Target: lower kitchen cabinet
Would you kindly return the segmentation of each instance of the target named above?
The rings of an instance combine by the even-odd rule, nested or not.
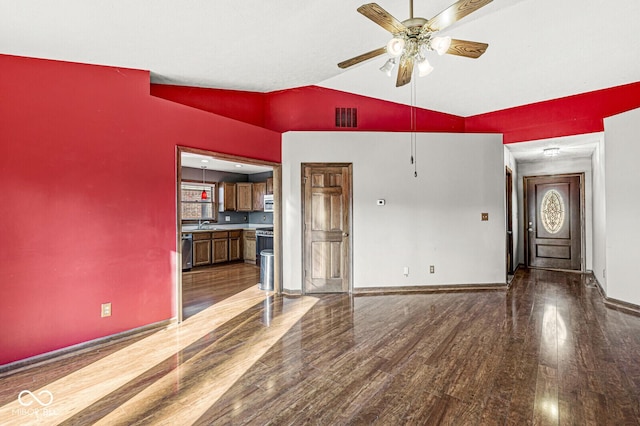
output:
[[[234,261],[242,259],[241,241],[241,237],[242,231],[238,230],[234,231],[230,231],[228,241],[228,261]]]
[[[244,230],[243,233],[243,258],[245,262],[255,263],[256,259],[256,230]]]
[[[193,232],[193,266],[205,266],[227,262],[244,260],[249,263],[255,263],[256,259],[256,234],[255,230],[232,230],[230,231]]]
[[[227,262],[229,259],[228,244],[228,240],[229,232],[213,232],[212,243],[212,263],[218,263]]]
[[[193,233],[193,266],[203,266],[211,264],[211,254],[212,248],[211,233]]]

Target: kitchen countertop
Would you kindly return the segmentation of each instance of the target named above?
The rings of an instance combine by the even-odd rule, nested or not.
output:
[[[251,230],[267,228],[273,228],[273,224],[215,224],[211,225],[207,225],[202,229],[197,229],[197,226],[189,225],[183,226],[181,232],[184,233],[210,232],[215,231],[243,230]]]

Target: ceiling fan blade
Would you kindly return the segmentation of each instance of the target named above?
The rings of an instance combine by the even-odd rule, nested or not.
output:
[[[468,15],[469,14],[481,8],[491,2],[493,0],[459,0],[437,15],[429,20],[423,27],[433,32],[440,31]]]
[[[411,55],[410,57],[404,58],[400,61],[400,65],[398,71],[397,79],[396,83],[396,87],[400,87],[410,82],[412,76],[414,65],[414,59]]]
[[[339,68],[344,69],[360,63],[367,60],[378,56],[386,53],[386,48],[382,47],[360,55],[344,61],[340,62],[338,65]]]
[[[357,11],[393,34],[406,31],[407,29],[403,24],[376,3],[371,3],[360,6]]]
[[[477,58],[484,54],[488,47],[487,43],[476,42],[456,39],[452,39],[451,44],[449,48],[446,53],[449,54],[471,58]]]

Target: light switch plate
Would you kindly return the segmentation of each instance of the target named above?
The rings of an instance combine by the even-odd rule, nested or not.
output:
[[[384,206],[386,203],[387,202],[383,199],[378,199],[377,201],[377,205],[380,206]]]
[[[488,221],[489,219],[489,214],[487,213],[481,213],[481,220],[484,221]]]

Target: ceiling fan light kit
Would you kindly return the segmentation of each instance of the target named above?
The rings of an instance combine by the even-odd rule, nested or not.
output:
[[[440,55],[449,54],[471,58],[479,58],[486,50],[489,44],[453,39],[448,36],[436,36],[437,33],[466,16],[491,2],[493,0],[460,0],[429,20],[418,17],[413,18],[413,0],[410,0],[410,18],[401,22],[375,3],[364,4],[356,10],[391,33],[393,37],[385,47],[374,50],[342,62],[337,65],[344,69],[386,53],[392,57],[379,70],[390,76],[395,64],[399,63],[396,86],[400,87],[410,82],[415,63],[417,64],[418,76],[427,76],[433,69],[427,59],[427,52],[435,52]]]

